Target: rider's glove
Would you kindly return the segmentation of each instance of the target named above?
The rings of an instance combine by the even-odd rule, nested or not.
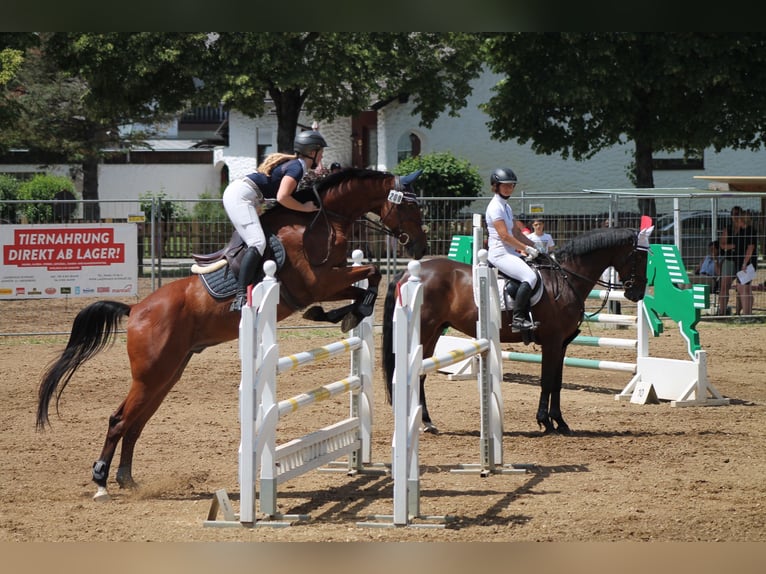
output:
[[[534,247],[530,246],[525,246],[525,251],[528,257],[528,259],[533,259],[537,258],[539,254],[539,250]]]

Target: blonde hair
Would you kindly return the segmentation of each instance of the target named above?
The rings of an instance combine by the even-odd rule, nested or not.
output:
[[[276,152],[267,156],[262,163],[258,166],[257,171],[265,175],[270,175],[274,168],[284,162],[290,160],[295,159],[299,156],[296,154],[291,154]]]

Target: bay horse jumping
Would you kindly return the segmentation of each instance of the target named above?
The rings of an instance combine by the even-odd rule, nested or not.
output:
[[[580,332],[579,326],[583,320],[586,299],[596,283],[611,289],[618,286],[602,282],[600,276],[610,265],[616,269],[623,281],[619,288],[624,289],[626,298],[635,302],[643,298],[647,283],[648,238],[652,228],[640,231],[620,228],[599,228],[584,233],[556,250],[555,255],[537,264],[543,289],[541,296],[532,308],[533,321],[539,324],[535,330],[527,332],[541,348],[542,359],[540,385],[541,391],[536,420],[546,433],[570,434],[571,430],[563,418],[560,405],[564,359],[568,345]],[[423,287],[420,332],[424,358],[432,356],[439,337],[449,326],[475,339],[478,310],[474,300],[471,265],[444,258],[421,260],[420,280]],[[408,275],[404,271],[390,282],[385,300],[382,351],[382,358],[388,402],[391,402],[394,365],[393,342],[393,316],[398,283],[405,281]],[[524,333],[513,333],[510,326],[513,311],[502,311],[500,342],[522,342]],[[432,422],[426,406],[425,375],[420,377],[420,396],[423,428],[427,432],[439,432]]]
[[[51,399],[57,391],[56,406],[65,387],[80,366],[112,342],[122,318],[127,317],[127,345],[132,381],[128,395],[109,418],[106,438],[100,456],[93,466],[92,477],[98,488],[95,500],[106,500],[109,496],[106,487],[111,463],[118,443],[123,440],[116,479],[121,488],[135,486],[132,474],[132,461],[136,443],[144,427],[181,376],[191,357],[209,347],[237,338],[241,314],[229,311],[231,296],[215,299],[203,284],[200,276],[192,276],[165,284],[139,302],[131,305],[114,301],[97,301],[82,309],[75,318],[66,348],[44,373],[39,389],[36,423],[39,430],[49,424],[48,413]],[[408,184],[410,178],[372,170],[348,169],[328,176],[306,193],[314,193],[321,209],[313,213],[302,213],[276,206],[262,215],[264,229],[276,234],[284,248],[284,261],[277,274],[281,286],[277,317],[278,321],[313,303],[348,300],[354,301],[338,310],[325,312],[320,305],[312,307],[303,315],[312,320],[342,321],[342,329],[347,332],[372,312],[381,275],[375,265],[349,266],[347,262],[347,238],[353,223],[369,212],[377,215],[382,226],[401,241],[412,257],[419,259],[425,252],[427,244],[420,207]],[[366,290],[353,285],[364,278],[369,282]]]

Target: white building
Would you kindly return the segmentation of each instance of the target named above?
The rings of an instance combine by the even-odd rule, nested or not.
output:
[[[632,160],[633,144],[611,148],[586,161],[563,160],[560,156],[541,156],[534,153],[529,145],[491,141],[486,124],[489,118],[477,107],[489,99],[499,76],[486,73],[474,81],[474,90],[458,118],[444,114],[428,129],[419,126],[418,118],[411,115],[412,103],[398,99],[382,102],[355,118],[342,118],[330,123],[322,123],[319,128],[330,146],[324,153],[324,165],[337,161],[344,166],[370,167],[382,170],[393,170],[403,155],[449,151],[458,157],[469,161],[487,181],[492,170],[497,167],[511,167],[520,179],[519,189],[528,192],[552,193],[577,192],[583,189],[631,188],[626,168]],[[99,195],[102,200],[135,200],[150,193],[174,199],[196,200],[204,195],[217,198],[226,182],[255,170],[258,158],[276,150],[277,118],[272,109],[260,117],[250,118],[233,110],[228,116],[228,144],[209,150],[206,163],[189,163],[183,158],[202,153],[180,130],[170,131],[171,139],[154,141],[155,155],[171,154],[177,163],[145,163],[101,164],[99,171]],[[654,173],[655,186],[665,188],[699,187],[693,175],[757,175],[763,172],[763,152],[724,150],[720,154],[710,149],[705,151],[702,169],[656,169]],[[69,166],[42,166],[26,164],[0,164],[0,173],[23,173],[45,171],[65,175],[70,173]],[[102,217],[124,217],[115,206],[102,205]],[[310,126],[315,118],[300,117],[299,124]],[[81,180],[75,183],[81,190]]]

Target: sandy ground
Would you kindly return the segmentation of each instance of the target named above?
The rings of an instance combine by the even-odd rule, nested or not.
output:
[[[673,408],[668,404],[638,405],[613,399],[631,377],[624,373],[565,368],[562,412],[574,431],[572,436],[541,436],[534,417],[538,398],[537,365],[504,363],[504,462],[530,465],[526,474],[498,474],[487,477],[449,472],[461,464],[479,462],[478,397],[475,381],[449,381],[445,375],[430,375],[427,389],[430,411],[442,434],[420,436],[421,514],[452,517],[447,528],[373,528],[357,525],[369,516],[393,513],[393,486],[390,476],[313,472],[279,486],[279,511],[310,515],[310,520],[284,528],[204,528],[215,490],[226,489],[238,510],[237,453],[239,438],[237,395],[240,369],[236,342],[223,344],[194,357],[182,379],[147,426],[137,446],[133,473],[141,488],[121,491],[110,476],[110,502],[94,503],[90,468],[101,450],[108,418],[127,393],[129,369],[123,334],[112,347],[84,366],[65,390],[52,430],[37,432],[34,425],[38,382],[45,365],[62,350],[66,336],[36,335],[1,337],[0,426],[0,542],[42,541],[95,542],[113,541],[406,542],[612,542],[616,541],[713,542],[766,542],[766,388],[763,343],[766,325],[701,322],[699,326],[711,383],[732,402],[729,406]],[[0,332],[68,331],[73,317],[88,300],[1,302]],[[290,439],[346,416],[348,403],[346,397],[325,401],[280,421],[280,436]],[[280,377],[279,397],[285,398],[348,375],[348,357],[336,357],[305,371],[295,371]],[[378,371],[375,386],[373,460],[390,464],[393,421]],[[341,338],[337,328],[280,330],[280,355],[311,349]],[[671,327],[649,344],[653,355],[684,359],[685,350],[677,330]],[[578,356],[631,361],[630,352],[577,348]],[[306,323],[298,317],[287,320],[282,326]],[[533,350],[519,345],[504,345],[504,349]]]

